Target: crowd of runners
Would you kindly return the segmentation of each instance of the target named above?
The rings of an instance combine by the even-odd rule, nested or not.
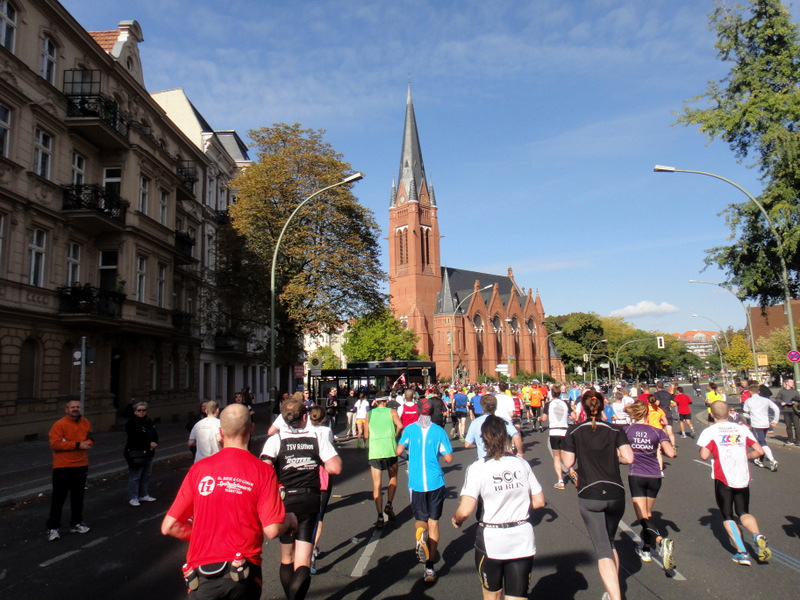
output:
[[[701,459],[711,461],[714,493],[725,527],[736,550],[733,561],[744,566],[752,563],[740,527],[751,535],[754,558],[764,563],[772,553],[749,508],[749,462],[774,471],[779,467],[766,442],[767,432],[800,401],[792,381],[787,380],[776,397],[756,382],[742,383],[742,404],[729,406],[712,382],[701,397],[691,397],[675,384],[603,387],[597,384],[547,385],[536,381],[516,386],[505,384],[397,388],[383,391],[333,389],[318,403],[306,392],[284,397],[260,457],[268,472],[251,476],[275,486],[236,483],[237,495],[247,486],[254,504],[248,543],[217,534],[218,524],[198,516],[211,509],[224,511],[227,494],[209,504],[210,480],[230,492],[234,455],[215,474],[211,457],[197,462],[164,522],[163,532],[191,541],[185,572],[189,589],[212,591],[222,577],[228,588],[261,576],[260,538],[280,537],[281,547],[279,577],[288,600],[301,600],[307,594],[314,571],[327,501],[342,463],[336,447],[354,438],[370,468],[377,531],[397,518],[394,506],[399,470],[405,462],[412,509],[415,553],[422,564],[424,581],[433,584],[446,490],[442,463],[452,462],[453,443],[476,449],[476,460],[466,469],[458,507],[449,522],[457,529],[474,514],[479,526],[475,541],[475,562],[484,598],[527,598],[536,547],[531,515],[545,504],[544,488],[551,484],[556,494],[570,484],[577,488],[579,510],[594,546],[605,598],[620,599],[619,560],[614,542],[628,492],[641,530],[640,560],[650,563],[656,554],[665,570],[676,569],[675,543],[651,516],[664,474],[663,458],[676,456],[676,436],[695,437]],[[546,431],[554,469],[534,472],[524,456],[524,436]],[[707,411],[708,426],[695,434],[696,414]],[[787,444],[797,443],[793,417],[787,418]],[[233,448],[247,448],[247,435],[232,432]],[[242,410],[226,419],[240,427],[248,413]],[[334,434],[338,413],[348,412],[347,424]],[[207,547],[196,545],[191,530],[201,530]],[[629,465],[627,487],[620,472],[620,464]],[[221,443],[225,453],[225,418],[223,410]]]

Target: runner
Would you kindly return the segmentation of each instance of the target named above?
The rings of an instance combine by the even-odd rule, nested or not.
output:
[[[682,387],[678,386],[676,389],[677,394],[675,396],[674,400],[677,406],[681,433],[681,438],[686,438],[685,426],[688,424],[690,431],[689,437],[694,437],[695,432],[692,423],[692,418],[690,405],[692,404],[692,398],[685,394]]]
[[[555,485],[555,489],[564,490],[564,468],[562,462],[562,454],[564,438],[567,432],[569,415],[571,413],[569,403],[560,397],[560,387],[557,385],[553,385],[552,392],[553,399],[548,403],[546,417],[549,422],[549,444],[553,457],[553,465],[558,479]]]
[[[662,556],[664,568],[670,570],[675,568],[673,553],[673,541],[669,538],[661,535],[655,524],[651,522],[653,505],[660,489],[663,477],[658,460],[658,449],[670,458],[675,456],[674,450],[665,432],[648,424],[648,407],[643,403],[637,402],[626,409],[635,423],[625,428],[626,434],[633,451],[634,459],[628,470],[628,480],[633,504],[637,518],[642,528],[643,547],[635,549],[643,562],[651,562],[651,549],[655,544],[658,553]]]

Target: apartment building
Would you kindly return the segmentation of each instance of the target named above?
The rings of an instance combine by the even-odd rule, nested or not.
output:
[[[0,0],[0,353],[0,444],[45,436],[51,424],[63,415],[63,401],[76,397],[85,400],[85,413],[99,432],[122,422],[126,407],[133,398],[151,402],[150,417],[163,421],[184,420],[203,397],[229,397],[235,388],[263,386],[263,375],[248,357],[248,346],[218,347],[227,332],[203,330],[197,302],[214,269],[214,229],[224,222],[224,211],[232,200],[225,183],[248,158],[224,154],[242,141],[221,135],[214,152],[207,152],[167,116],[167,112],[145,89],[138,47],[144,37],[137,21],[123,21],[112,31],[86,32],[56,0]],[[81,361],[88,357],[83,380]],[[88,352],[79,358],[84,341]]]

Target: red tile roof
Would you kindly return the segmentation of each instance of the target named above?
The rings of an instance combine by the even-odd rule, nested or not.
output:
[[[87,32],[101,47],[104,51],[109,52],[111,51],[119,36],[119,30],[112,30],[110,31],[93,31]]]

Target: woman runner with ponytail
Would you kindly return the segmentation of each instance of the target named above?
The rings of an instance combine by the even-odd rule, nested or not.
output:
[[[617,528],[625,509],[625,492],[619,470],[619,464],[630,464],[633,460],[633,452],[627,437],[622,430],[612,426],[602,420],[604,401],[602,394],[593,390],[587,390],[580,399],[587,420],[570,429],[565,437],[562,461],[566,467],[570,467],[577,461],[579,509],[595,549],[598,560],[598,568],[609,600],[621,600],[619,577],[619,558],[614,544]]]

